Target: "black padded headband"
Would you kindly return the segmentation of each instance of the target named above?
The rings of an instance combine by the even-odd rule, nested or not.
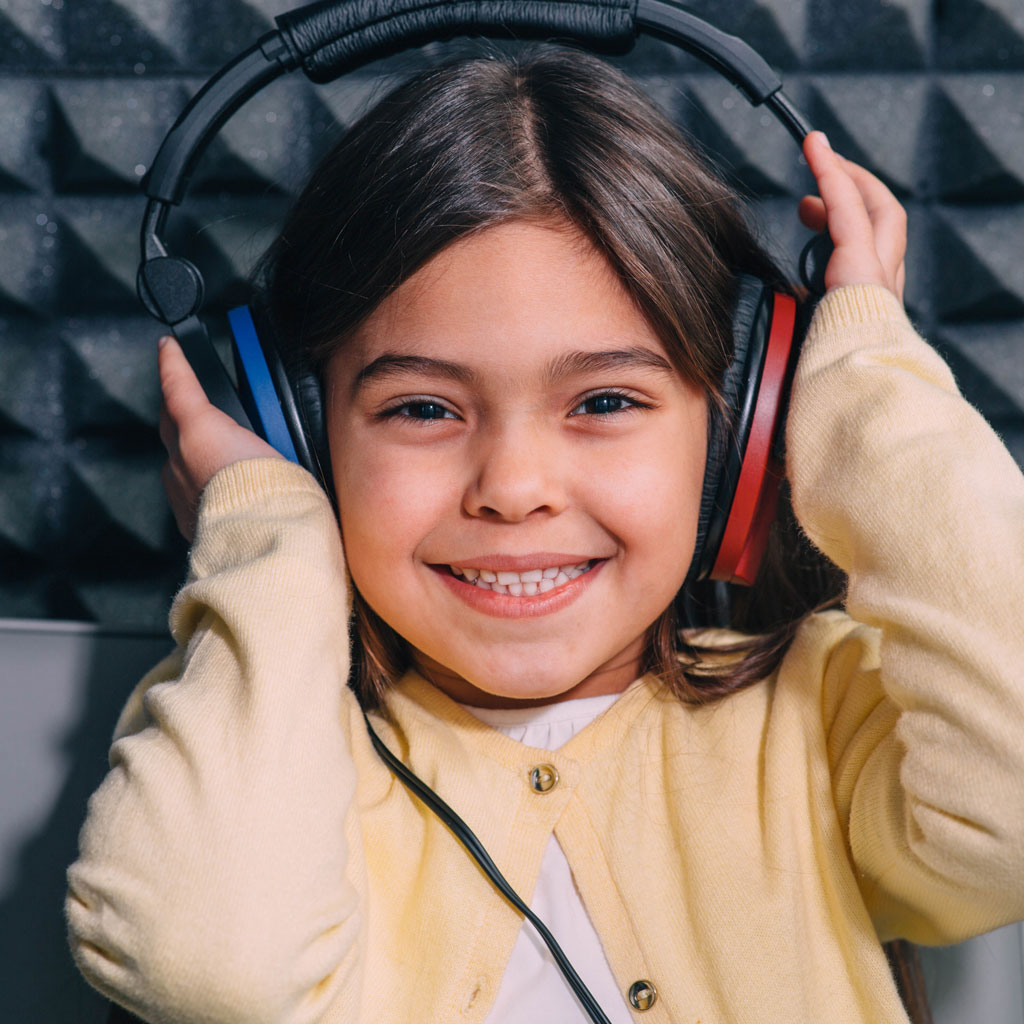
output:
[[[567,40],[599,52],[623,54],[631,49],[639,32],[650,34],[690,51],[742,89],[754,105],[765,103],[800,144],[811,128],[782,92],[782,81],[752,48],[736,37],[720,31],[671,0],[452,0],[438,3],[424,0],[322,0],[276,17],[277,27],[216,74],[189,103],[163,142],[143,185],[151,201],[144,227],[144,259],[167,255],[158,240],[167,205],[182,202],[194,162],[224,121],[260,89],[283,73],[301,68],[311,81],[324,83],[371,61],[429,41],[464,36]]]

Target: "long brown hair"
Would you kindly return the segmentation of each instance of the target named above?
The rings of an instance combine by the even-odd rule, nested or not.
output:
[[[287,326],[286,336],[318,373],[386,295],[456,238],[516,219],[556,220],[574,225],[602,252],[661,341],[678,372],[707,391],[711,416],[721,409],[720,380],[732,354],[731,313],[738,272],[757,275],[778,291],[795,291],[757,239],[742,201],[672,123],[623,73],[588,52],[534,43],[520,50],[454,60],[418,74],[390,93],[354,125],[316,170],[258,271],[273,319]],[[729,624],[746,634],[727,647],[700,644],[681,628],[675,603],[650,628],[642,670],[656,673],[683,700],[706,703],[762,679],[778,665],[804,615],[842,592],[842,578],[804,539],[784,499],[768,557],[755,588],[738,602]],[[353,684],[365,706],[379,705],[384,692],[411,663],[407,646],[356,592]]]

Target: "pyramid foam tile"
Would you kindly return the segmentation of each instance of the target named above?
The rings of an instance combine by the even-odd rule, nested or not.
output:
[[[938,197],[946,201],[991,203],[1002,201],[1019,202],[1024,200],[1024,148],[1020,141],[1024,136],[1024,74],[999,75],[981,74],[941,75],[934,97],[937,149],[934,173]]]
[[[898,76],[837,74],[815,76],[808,82],[809,96],[807,108],[815,126],[826,132],[836,149],[848,158],[866,167],[879,177],[901,198],[915,194],[924,184],[925,169],[922,165],[922,155],[926,150],[930,126],[926,118],[931,87],[926,77],[912,74]]]
[[[113,70],[137,74],[174,69],[188,65],[192,17],[189,0],[65,0],[67,7],[64,20],[67,45],[67,62],[76,70],[102,69],[105,74]]]
[[[1024,5],[1018,0],[957,0],[935,5],[936,57],[939,67],[968,70],[973,69],[990,69],[1000,71],[1024,70]]]
[[[986,320],[1024,317],[1024,262],[1019,258],[1024,221],[1024,207],[960,207],[946,206],[935,210],[935,243],[943,256],[936,262],[935,293],[939,315],[946,320]]]
[[[0,580],[0,607],[3,611],[3,617],[15,619],[84,618],[81,614],[74,616],[57,613],[49,597],[49,578],[32,568],[15,564],[16,553],[5,549],[2,536],[0,536],[0,562],[5,568]]]
[[[52,473],[40,471],[54,466],[52,447],[43,442],[32,439],[17,439],[5,438],[0,446],[0,547],[21,553],[16,560],[24,566],[35,564],[41,568],[47,562],[53,535],[53,526],[56,509],[54,499],[58,496],[51,487]]]
[[[51,131],[48,92],[45,86],[37,82],[0,78],[0,194],[12,192],[32,192],[46,189],[50,179],[50,165],[43,153]]]
[[[965,325],[943,325],[936,331],[935,341],[953,367],[961,390],[972,404],[983,409],[989,418],[995,420],[1017,418],[1024,405],[1024,362],[1021,358],[1021,341],[1024,324],[1018,320]]]
[[[139,258],[139,226],[145,203],[141,195],[128,197],[61,198],[54,203],[59,221],[60,284],[56,308],[65,313],[92,312],[100,314],[114,312],[136,314],[138,310],[135,282]]]
[[[861,0],[857,3],[846,0],[809,0],[807,28],[806,66],[833,71],[903,71],[923,69],[929,61],[931,0]]]
[[[685,113],[685,124],[701,144],[732,177],[750,193],[764,196],[789,195],[801,177],[800,152],[791,136],[765,107],[753,107],[742,94],[719,76],[702,75],[691,77],[687,92],[688,106]],[[804,93],[798,81],[786,85],[786,94],[800,106],[804,106]]]
[[[139,81],[129,90],[118,80],[88,80],[55,84],[52,90],[55,188],[62,193],[124,193],[137,197],[141,181],[159,145],[186,101],[186,91],[175,81]]]
[[[2,197],[0,204],[0,315],[26,313],[46,316],[53,311],[58,274],[58,225],[52,200],[40,195],[18,193]]]
[[[107,436],[114,434],[125,439],[125,446],[146,446],[158,455],[162,451],[157,435],[160,394],[156,362],[157,340],[161,333],[160,326],[151,318],[141,316],[133,318],[71,318],[62,322],[59,331],[66,395],[67,436],[71,437],[103,431]]]
[[[117,552],[119,575],[134,559],[152,560],[168,542],[174,523],[159,479],[164,459],[157,451],[135,454],[82,444],[79,452],[71,452],[68,461],[69,486],[67,503],[71,524],[65,546],[68,562],[84,573],[106,564],[111,552]]]
[[[284,195],[296,188],[307,178],[312,168],[312,150],[309,123],[314,105],[312,89],[302,77],[291,76],[273,83],[231,117],[200,157],[191,179],[190,187],[193,194],[216,192],[257,196]],[[203,83],[193,82],[193,91]]]
[[[63,368],[53,322],[30,317],[0,317],[0,439],[6,434],[22,437],[32,437],[48,443],[56,443],[64,434],[66,399]]]
[[[64,0],[9,0],[0,6],[0,70],[50,70],[62,63],[66,55],[64,40]]]

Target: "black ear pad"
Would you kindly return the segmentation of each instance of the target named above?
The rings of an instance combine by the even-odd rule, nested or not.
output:
[[[741,466],[766,350],[771,321],[772,292],[764,282],[752,275],[739,274],[737,280],[732,326],[733,355],[721,381],[724,409],[709,402],[707,457],[699,513],[695,551],[687,576],[687,585],[708,577],[714,565],[728,518]]]
[[[300,352],[286,344],[263,297],[257,294],[250,303],[254,323],[300,463],[315,476],[334,502],[335,498],[322,391],[318,377]]]

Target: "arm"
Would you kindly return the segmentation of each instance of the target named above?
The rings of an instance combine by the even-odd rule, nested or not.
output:
[[[1024,634],[1020,609],[1024,603],[1024,479],[1010,455],[979,414],[960,397],[948,367],[914,332],[893,290],[863,281],[829,291],[816,314],[797,373],[786,432],[795,511],[813,542],[850,575],[846,611],[861,626],[842,631],[824,670],[823,710],[835,799],[863,896],[881,937],[904,936],[920,942],[952,942],[1024,917]]]
[[[820,307],[811,346],[798,371],[790,429],[794,507],[811,540],[850,575],[846,611],[864,627],[848,633],[831,654],[825,671],[823,705],[835,797],[865,900],[882,937],[902,936],[923,942],[952,942],[1024,917],[1024,629],[1021,625],[1024,557],[1024,480],[1011,457],[978,413],[959,397],[946,365],[912,330],[894,296],[878,288],[841,288]]]
[[[77,861],[69,868],[66,912],[74,957],[90,983],[147,1020],[293,1024],[320,1020],[326,1006],[359,982],[354,938],[361,921],[355,891],[346,879],[355,776],[347,739],[357,711],[348,688],[348,592],[337,526],[327,500],[308,474],[278,458],[249,458],[219,470],[203,489],[188,579],[171,608],[171,627],[178,649],[143,679],[121,717],[110,753],[110,772],[90,801]]]

